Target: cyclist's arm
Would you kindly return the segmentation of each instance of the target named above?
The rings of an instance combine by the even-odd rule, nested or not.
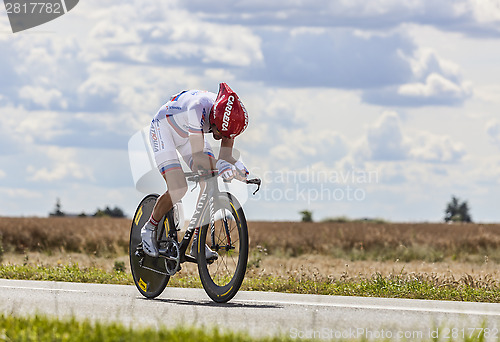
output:
[[[206,170],[210,170],[214,167],[211,164],[210,157],[204,153],[203,154],[205,144],[204,140],[203,127],[202,121],[203,117],[202,113],[203,109],[202,105],[198,102],[192,104],[187,108],[188,124],[188,136],[191,147],[193,164],[192,167],[193,171],[197,170],[201,168]]]
[[[214,167],[211,164],[210,158],[207,154],[203,153],[204,147],[204,138],[203,133],[189,133],[189,141],[191,146],[193,163],[192,168],[193,170],[197,170],[201,168],[206,170],[210,170]]]
[[[232,152],[233,151],[234,139],[226,138],[223,137],[221,141],[221,146],[219,155],[218,159],[222,159],[232,164],[235,164],[237,160],[233,157]]]

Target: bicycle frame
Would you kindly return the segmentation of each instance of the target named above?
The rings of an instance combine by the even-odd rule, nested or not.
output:
[[[197,263],[196,259],[189,255],[184,254],[194,234],[206,223],[202,222],[208,209],[210,213],[210,226],[213,232],[214,216],[214,200],[219,192],[217,180],[217,177],[211,177],[206,179],[200,180],[198,178],[197,182],[204,182],[204,188],[200,195],[193,215],[189,222],[188,228],[179,244],[179,251],[181,256],[180,261],[182,263],[186,261],[190,262]],[[178,241],[177,230],[174,225],[168,214],[161,228],[160,235],[158,236],[163,236],[163,231],[165,228],[165,224],[168,226],[167,237]]]
[[[177,234],[177,230],[174,224],[173,219],[172,211],[169,211],[163,221],[158,236],[162,237],[166,228],[167,230],[167,240],[159,240],[158,243],[167,242],[169,238],[175,240],[179,245],[180,263],[187,262],[197,263],[196,258],[185,254],[188,246],[194,234],[199,233],[199,229],[206,224],[210,224],[210,228],[212,241],[214,241],[215,204],[213,199],[217,198],[220,191],[218,187],[218,172],[215,170],[207,174],[192,173],[186,173],[187,180],[193,181],[197,184],[202,183],[204,187],[200,195],[193,215],[189,222],[188,227],[182,239],[179,243]],[[251,179],[246,181],[247,184],[256,184],[258,187],[254,192],[254,194],[260,189],[261,179]],[[232,243],[227,224],[224,220],[227,239],[227,243],[226,248],[230,248]],[[203,222],[207,209],[210,214],[209,222]],[[159,250],[160,257],[168,257],[165,250]]]

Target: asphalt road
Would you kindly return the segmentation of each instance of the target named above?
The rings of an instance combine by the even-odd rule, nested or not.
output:
[[[0,313],[19,315],[45,314],[60,317],[70,316],[102,321],[119,321],[126,325],[175,327],[181,324],[212,327],[217,326],[223,329],[242,330],[256,336],[282,334],[296,339],[316,337],[323,340],[333,340],[337,338],[363,338],[374,339],[383,338],[418,340],[436,337],[445,340],[453,335],[464,336],[477,335],[481,328],[489,328],[490,340],[496,340],[500,335],[500,304],[393,299],[290,294],[240,291],[233,300],[226,304],[217,304],[211,301],[202,289],[167,288],[161,296],[152,300],[143,298],[134,286],[8,280],[0,279]]]

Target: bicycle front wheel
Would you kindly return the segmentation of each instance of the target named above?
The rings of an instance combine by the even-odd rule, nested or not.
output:
[[[229,301],[235,296],[241,285],[245,275],[248,257],[248,233],[246,220],[242,209],[238,201],[230,193],[220,193],[214,200],[214,211],[212,214],[207,210],[204,223],[200,230],[198,240],[198,269],[201,281],[206,292],[211,299],[220,303]],[[214,251],[218,253],[218,259],[212,262],[207,262],[205,252],[205,243]],[[209,224],[211,216],[213,220],[213,224]]]

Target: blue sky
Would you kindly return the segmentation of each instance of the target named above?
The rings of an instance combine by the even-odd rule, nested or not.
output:
[[[249,128],[235,143],[250,171],[265,180],[261,193],[245,202],[248,218],[258,220],[298,220],[302,209],[312,210],[314,219],[339,216],[378,217],[395,221],[441,221],[452,194],[469,202],[473,221],[499,223],[500,173],[500,4],[498,0],[437,1],[423,0],[327,1],[199,1],[109,1],[85,0],[66,15],[37,28],[13,35],[4,9],[0,14],[0,216],[46,216],[60,197],[64,212],[93,212],[99,207],[119,205],[131,216],[143,194],[135,189],[128,154],[128,139],[147,125],[161,104],[172,94],[189,87],[217,92],[218,82],[226,82],[240,95],[250,114]]]

